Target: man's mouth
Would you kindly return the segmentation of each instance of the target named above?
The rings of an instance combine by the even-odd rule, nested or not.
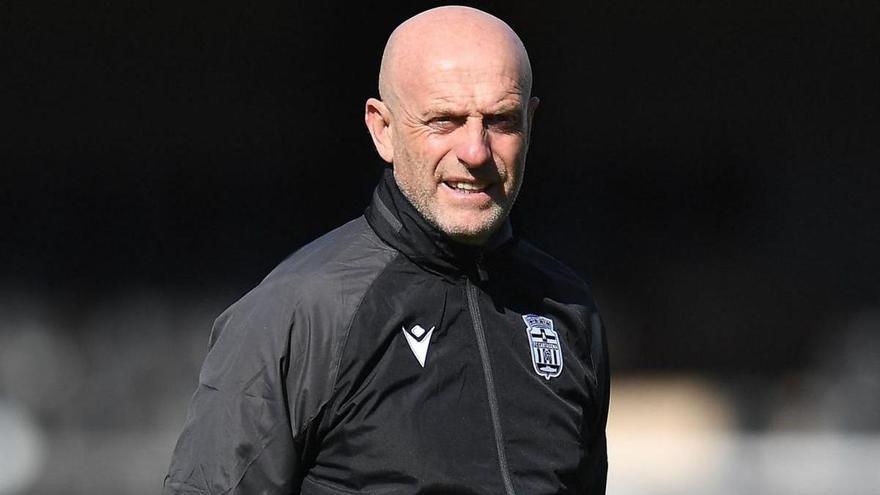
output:
[[[477,193],[484,192],[491,186],[487,185],[480,185],[472,183],[467,182],[446,181],[442,182],[448,187],[453,190],[457,192],[468,193]]]

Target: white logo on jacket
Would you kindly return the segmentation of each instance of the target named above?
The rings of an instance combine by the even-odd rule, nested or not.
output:
[[[426,331],[424,328],[417,324],[408,331],[405,326],[402,329],[405,337],[413,353],[420,364],[423,368],[425,361],[432,333],[435,329],[434,325],[430,330]]]
[[[553,328],[553,321],[549,318],[532,314],[522,316],[526,326],[526,331],[529,341],[533,365],[537,374],[548,379],[559,376],[563,368],[563,358],[561,346],[561,340],[558,334]]]

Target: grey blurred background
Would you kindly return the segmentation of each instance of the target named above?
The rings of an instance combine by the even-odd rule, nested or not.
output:
[[[880,166],[880,41],[877,2],[615,2],[572,5],[543,2],[464,2],[503,17],[521,34],[531,56],[540,98],[524,188],[513,216],[515,229],[590,279],[609,330],[613,371],[609,494],[880,494]],[[62,2],[0,1],[0,222],[0,494],[158,494],[197,379],[213,319],[293,249],[363,211],[382,168],[362,123],[363,102],[376,93],[376,74],[385,38],[400,21],[438,2],[343,6],[341,2]]]

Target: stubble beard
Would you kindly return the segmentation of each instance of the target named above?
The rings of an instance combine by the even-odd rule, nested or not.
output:
[[[394,167],[394,176],[400,190],[426,221],[454,240],[466,244],[484,244],[501,224],[506,217],[518,191],[514,190],[512,196],[503,205],[493,202],[488,209],[480,212],[485,218],[477,225],[473,226],[465,225],[456,221],[443,213],[437,199],[436,184],[430,183],[430,190],[417,185],[419,179],[414,179],[413,184],[405,174],[397,173],[400,168]],[[416,159],[405,147],[400,147],[401,153],[398,162],[403,163],[411,170],[420,170],[423,165],[421,161]]]

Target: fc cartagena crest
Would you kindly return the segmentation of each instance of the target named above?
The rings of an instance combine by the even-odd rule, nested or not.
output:
[[[553,327],[552,319],[541,316],[530,314],[521,316],[526,324],[526,331],[528,336],[534,368],[537,374],[548,379],[559,376],[563,368],[563,358],[560,339]]]

